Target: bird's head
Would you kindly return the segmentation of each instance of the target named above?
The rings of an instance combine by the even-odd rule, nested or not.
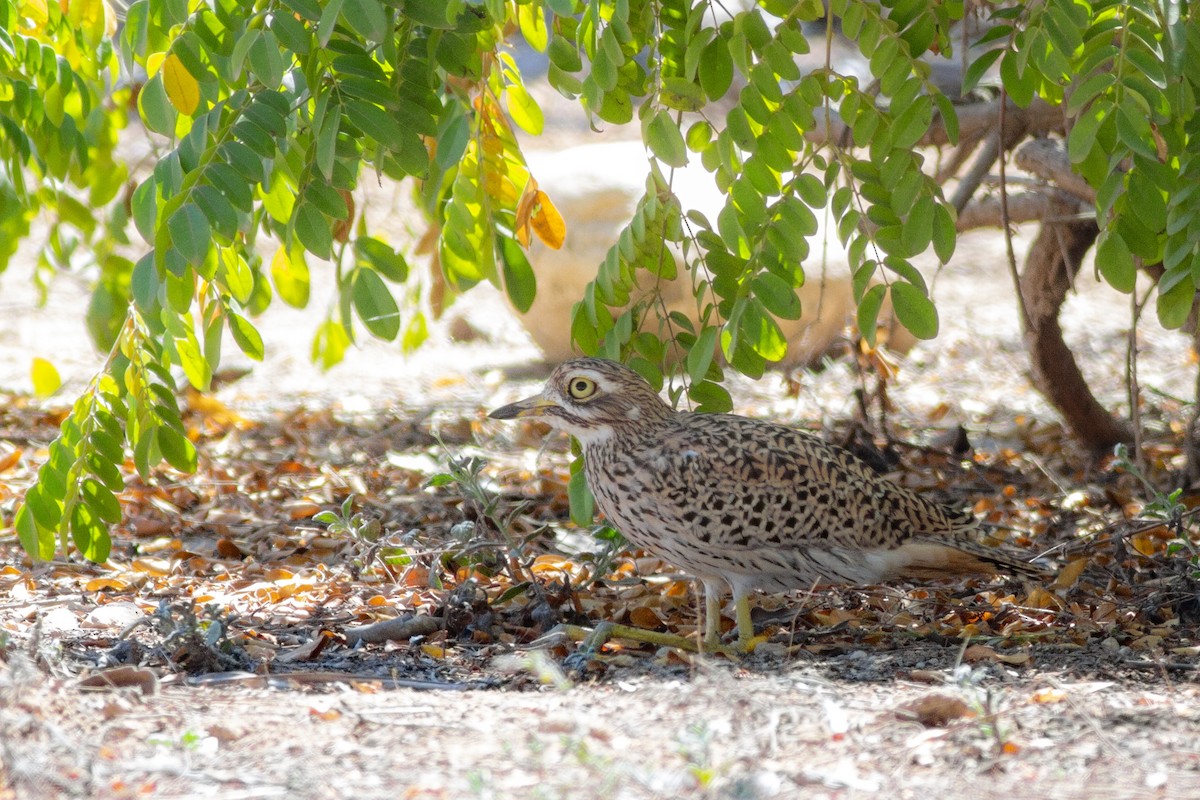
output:
[[[492,411],[489,417],[503,420],[528,417],[542,418],[549,425],[573,435],[585,446],[605,440],[616,430],[637,430],[653,425],[674,413],[645,380],[630,368],[613,361],[595,358],[577,358],[563,363],[552,373],[540,394]]]

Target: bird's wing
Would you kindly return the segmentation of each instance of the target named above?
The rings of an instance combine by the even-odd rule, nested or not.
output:
[[[915,538],[956,538],[976,524],[972,516],[940,506],[875,474],[851,454],[804,432],[729,415],[691,415],[686,427],[662,439],[655,459],[672,469],[662,469],[651,487],[660,511],[682,529],[728,549],[822,547],[851,550],[894,549]]]

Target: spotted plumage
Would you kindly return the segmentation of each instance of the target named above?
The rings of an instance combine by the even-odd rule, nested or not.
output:
[[[697,414],[673,411],[641,377],[625,366],[604,359],[582,358],[565,362],[553,372],[541,395],[495,410],[490,416],[500,419],[535,416],[575,436],[583,446],[587,479],[599,509],[629,540],[698,577],[706,587],[706,638],[711,645],[717,637],[718,597],[727,583],[737,604],[739,642],[744,646],[753,634],[746,597],[752,590],[783,591],[823,584],[870,584],[898,579],[920,580],[977,572],[1008,571],[1033,574],[1040,570],[970,538],[978,523],[971,514],[937,504],[874,473],[850,453],[811,434],[780,425],[730,414]]]

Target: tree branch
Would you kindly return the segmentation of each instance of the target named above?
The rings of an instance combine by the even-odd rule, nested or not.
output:
[[[1017,166],[1033,175],[1052,183],[1086,202],[1094,204],[1096,200],[1096,192],[1082,177],[1073,172],[1064,145],[1060,140],[1042,137],[1032,139],[1024,144],[1016,151],[1015,158]]]

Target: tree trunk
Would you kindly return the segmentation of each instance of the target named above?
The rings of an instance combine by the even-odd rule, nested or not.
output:
[[[1024,338],[1031,364],[1034,385],[1060,413],[1077,440],[1097,455],[1108,453],[1117,443],[1132,441],[1132,431],[1125,421],[1117,419],[1094,398],[1063,336],[1058,316],[1083,257],[1099,235],[1094,220],[1071,220],[1068,212],[1051,214],[1066,221],[1044,222],[1030,249],[1021,278],[1021,290],[1026,311]]]

